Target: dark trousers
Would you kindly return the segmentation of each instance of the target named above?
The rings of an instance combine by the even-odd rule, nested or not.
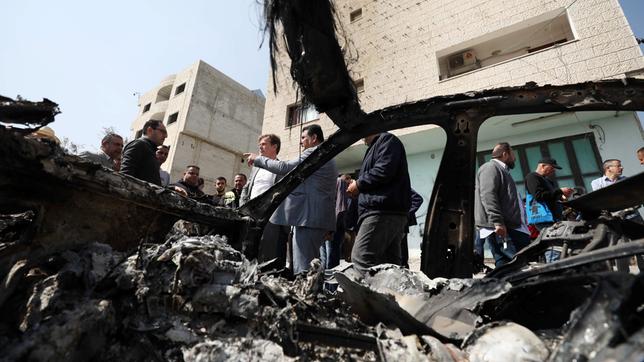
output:
[[[408,243],[407,238],[409,233],[405,233],[401,241],[401,263],[400,265],[404,268],[409,269],[409,260]]]
[[[264,228],[259,247],[259,256],[258,258],[260,262],[276,259],[272,264],[273,269],[279,270],[285,268],[286,264],[287,247],[287,243],[289,231],[289,226],[276,225],[268,222]]]
[[[323,266],[327,269],[333,268],[339,264],[342,252],[342,245],[344,240],[345,234],[344,220],[345,212],[343,211],[336,216],[336,230],[332,234],[332,238],[325,240],[323,244],[320,248],[320,258]]]
[[[403,235],[406,231],[407,221],[407,215],[388,215],[378,214],[365,217],[360,224],[359,229],[354,245],[352,249],[351,258],[355,268],[362,273],[365,273],[370,267],[385,263],[389,263],[400,265],[401,261],[401,252],[400,245]]]
[[[504,240],[500,238],[494,232],[484,239],[486,240],[494,258],[496,267],[502,266],[510,261],[518,251],[519,251],[530,244],[530,235],[511,229],[507,229],[508,234]]]

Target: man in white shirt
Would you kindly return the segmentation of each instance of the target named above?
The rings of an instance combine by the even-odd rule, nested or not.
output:
[[[591,186],[594,192],[595,191],[614,184],[626,178],[626,177],[622,175],[623,171],[623,167],[620,160],[616,159],[608,159],[603,162],[602,166],[604,171],[604,176],[596,179],[591,182]],[[616,262],[618,271],[624,271],[628,273],[631,257],[616,259]],[[635,210],[630,212],[626,213],[625,218],[638,223],[644,223],[644,221],[638,211]],[[636,255],[637,264],[641,273],[644,269],[644,255]]]
[[[608,159],[603,162],[602,166],[604,172],[604,176],[596,179],[591,182],[591,186],[594,191],[611,185],[626,178],[626,177],[622,175],[623,171],[623,167],[620,160],[616,159]]]
[[[259,246],[258,258],[263,261],[269,260],[276,258],[274,265],[276,269],[283,269],[286,265],[287,240],[289,231],[288,227],[278,225],[268,222],[264,229]],[[262,194],[283,177],[258,167],[253,167],[250,174],[248,181],[244,186],[242,190],[239,202],[240,206]],[[276,160],[280,150],[281,142],[280,138],[276,135],[272,134],[265,134],[258,137],[258,144],[259,154],[272,160]]]
[[[159,162],[159,165],[162,165],[167,159],[169,152],[170,146],[164,145],[158,145],[156,153],[156,157]],[[166,170],[160,169],[159,171],[162,184],[160,185],[166,188],[170,183],[170,175]]]

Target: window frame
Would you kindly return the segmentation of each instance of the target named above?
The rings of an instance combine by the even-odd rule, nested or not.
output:
[[[320,118],[320,114],[315,108],[312,104],[305,102],[303,107],[303,103],[300,101],[287,106],[286,114],[285,127],[287,129],[298,126],[301,124],[318,121]],[[311,108],[317,113],[317,117],[312,119],[307,120],[303,120],[301,114],[303,109],[309,109]],[[292,113],[297,111],[299,109],[300,115],[297,116],[297,121],[292,123],[291,120],[293,118]]]
[[[603,175],[601,165],[602,163],[600,154],[593,133],[584,133],[584,134],[555,138],[516,145],[511,145],[516,157],[519,159],[524,180],[527,174],[533,172],[537,165],[529,165],[525,149],[532,147],[539,146],[542,157],[551,157],[548,145],[552,143],[562,142],[564,147],[571,170],[571,175],[560,176],[556,175],[552,179],[558,187],[560,180],[565,180],[572,179],[574,183],[575,187],[583,187],[588,192],[593,191],[587,189],[583,178],[593,176],[600,177]],[[579,139],[588,139],[592,150],[597,170],[596,172],[588,172],[582,173],[578,161],[576,153],[572,142]],[[485,156],[491,154],[491,149],[477,152],[476,157],[479,165],[485,163]]]
[[[179,112],[177,112],[170,114],[168,117],[167,123],[166,123],[168,126],[172,124],[177,122],[178,120]]]
[[[185,81],[184,83],[183,83],[176,87],[174,94],[174,96],[176,96],[184,92],[185,91],[186,83]]]

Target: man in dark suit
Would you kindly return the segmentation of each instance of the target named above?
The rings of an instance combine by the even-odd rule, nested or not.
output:
[[[160,164],[156,157],[157,146],[162,145],[167,136],[167,132],[165,126],[162,121],[154,120],[150,120],[145,123],[143,127],[143,136],[128,143],[124,148],[121,169],[121,173],[161,186],[161,180],[159,172]]]

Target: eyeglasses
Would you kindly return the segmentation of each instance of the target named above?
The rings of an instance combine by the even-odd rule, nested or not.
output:
[[[165,129],[158,128],[154,128],[152,129],[160,131],[163,134],[167,136],[167,130]]]

